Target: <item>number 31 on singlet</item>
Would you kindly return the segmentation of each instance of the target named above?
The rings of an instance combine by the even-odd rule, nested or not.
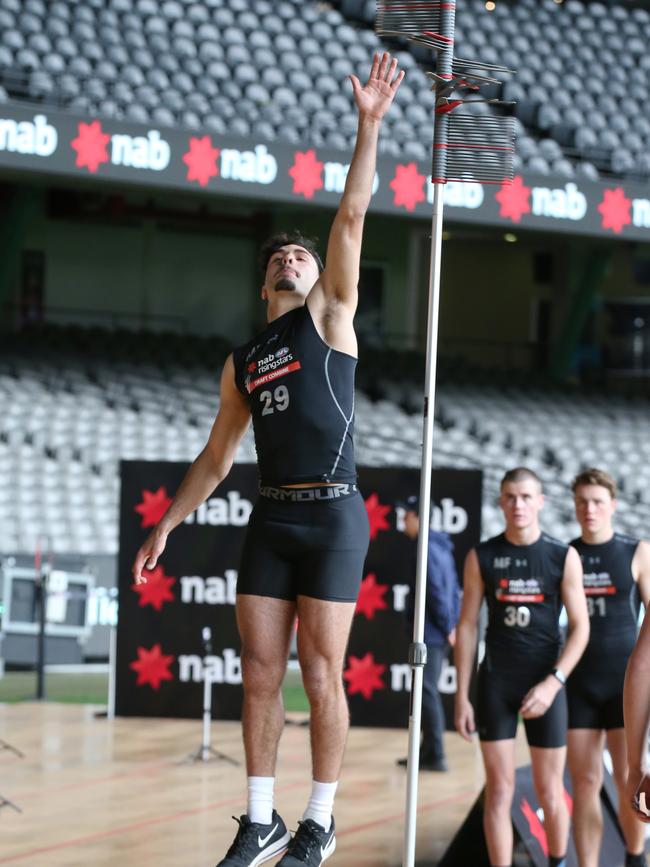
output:
[[[529,625],[531,618],[531,613],[529,608],[525,606],[520,606],[508,605],[505,610],[504,624],[509,627],[525,627]]]
[[[262,416],[273,414],[276,410],[281,412],[287,409],[289,405],[289,394],[288,389],[285,385],[280,385],[272,392],[268,390],[262,392],[259,397],[261,402],[264,404],[262,411]]]

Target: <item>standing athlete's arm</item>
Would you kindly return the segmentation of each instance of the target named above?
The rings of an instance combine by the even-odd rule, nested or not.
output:
[[[632,563],[632,571],[638,587],[641,600],[646,609],[649,607],[650,599],[650,544],[646,541],[640,541],[637,547]]]
[[[471,740],[471,735],[475,730],[474,712],[469,697],[469,690],[475,662],[478,633],[478,621],[480,609],[484,595],[484,584],[482,579],[476,550],[472,549],[467,555],[464,566],[463,585],[463,598],[460,615],[456,628],[456,637],[454,656],[457,675],[457,689],[455,701],[455,727],[465,740]]]
[[[583,583],[583,572],[580,558],[576,550],[570,546],[565,562],[561,590],[562,601],[567,611],[568,623],[568,631],[566,643],[557,663],[557,667],[567,676],[572,672],[586,648],[589,638],[589,617]],[[543,715],[549,708],[562,686],[561,682],[550,672],[545,679],[531,689],[525,697],[520,710],[521,715],[527,719],[534,718]]]
[[[352,320],[357,306],[360,257],[364,219],[371,199],[376,163],[377,144],[382,117],[388,111],[404,75],[404,71],[397,72],[397,59],[384,52],[381,58],[375,54],[368,82],[362,87],[356,75],[350,76],[359,117],[356,144],[339,207],[331,229],[327,248],[326,267],[319,280],[309,294],[307,303],[315,321],[321,325],[326,341],[338,349],[356,355],[356,342],[352,328]],[[348,332],[341,333],[339,318],[348,322]]]
[[[140,548],[133,564],[132,573],[136,583],[147,582],[142,569],[153,569],[164,549],[168,534],[205,500],[230,471],[239,444],[250,423],[250,410],[246,401],[235,385],[233,358],[231,354],[225,363],[221,379],[220,407],[206,445],[190,467],[167,511]]]
[[[624,705],[624,721],[629,771],[627,788],[630,798],[634,800],[634,795],[646,771],[646,761],[648,738],[648,730],[650,723],[650,615],[647,609],[637,642],[628,662],[625,680],[623,701]],[[637,813],[644,821],[648,821],[648,816]],[[639,806],[632,800],[634,807]]]

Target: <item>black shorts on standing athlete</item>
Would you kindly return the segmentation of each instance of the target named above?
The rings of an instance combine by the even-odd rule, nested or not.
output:
[[[632,572],[632,562],[638,546],[638,540],[616,533],[608,542],[601,544],[589,544],[577,539],[571,542],[581,557],[584,575],[583,580],[590,618],[590,633],[588,646],[568,680],[567,689],[569,712],[569,727],[573,729],[583,728],[605,730],[623,728],[623,688],[627,663],[636,641],[638,620],[641,601],[637,585]]]
[[[556,664],[560,648],[559,616],[561,609],[561,586],[568,546],[543,533],[536,543],[525,546],[513,545],[502,534],[479,545],[476,549],[488,608],[485,656],[479,668],[477,702],[477,728],[481,741],[493,741],[515,738],[519,710],[528,691],[551,673]],[[563,687],[546,713],[540,717],[524,721],[529,746],[551,748],[566,745],[567,719],[566,693]]]
[[[306,304],[275,319],[260,335],[233,353],[236,385],[250,403],[260,474],[260,497],[250,518],[236,592],[292,600],[301,595],[327,600],[354,602],[358,594],[369,541],[369,527],[364,502],[358,490],[353,444],[355,358],[328,346],[319,335]],[[303,488],[287,487],[295,485],[310,485]]]

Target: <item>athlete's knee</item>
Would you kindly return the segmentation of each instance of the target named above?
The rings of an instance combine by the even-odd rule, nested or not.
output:
[[[599,792],[602,785],[602,773],[600,768],[583,768],[581,769],[573,769],[571,775],[573,790],[576,795],[587,795],[595,792]]]
[[[486,785],[486,808],[492,811],[499,812],[509,812],[511,807],[515,789],[514,780],[506,777],[497,777],[488,781]]]
[[[325,658],[321,657],[301,664],[304,688],[311,703],[330,701],[338,695],[343,694],[340,666],[333,664]]]
[[[242,676],[244,691],[261,695],[272,695],[280,692],[286,669],[286,661],[284,657],[279,658],[259,653],[244,647],[241,653]]]
[[[537,783],[537,794],[543,810],[546,815],[551,815],[556,814],[566,807],[566,802],[564,796],[564,787],[561,779],[552,778]]]

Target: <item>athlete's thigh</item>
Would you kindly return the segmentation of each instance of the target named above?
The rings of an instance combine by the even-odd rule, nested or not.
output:
[[[566,746],[551,748],[538,747],[530,746],[531,767],[534,785],[538,796],[554,782],[562,784],[566,759]]]
[[[282,545],[282,527],[272,527],[267,515],[269,508],[265,502],[258,502],[255,507],[249,522],[244,543],[237,583],[237,595],[246,595],[271,597],[295,602],[296,592],[294,577],[294,566]]]
[[[492,787],[503,786],[514,787],[515,777],[515,738],[493,741],[479,741],[488,785]]]
[[[267,665],[285,665],[288,657],[290,643],[296,612],[296,602],[263,596],[245,594],[237,596],[236,607],[237,623],[242,643],[242,653],[245,658],[252,659]]]
[[[516,734],[518,719],[518,710],[525,691],[519,696],[515,694],[511,695],[507,674],[502,675],[487,671],[484,664],[479,670],[477,686],[477,729],[481,743],[513,740]]]
[[[297,602],[298,620],[297,645],[298,655],[304,674],[307,667],[325,661],[331,667],[337,669],[342,668],[355,607],[354,602],[336,602],[317,599],[305,596],[298,596]]]
[[[589,779],[599,788],[602,777],[602,762],[605,732],[599,729],[577,728],[569,728],[567,742],[567,760],[570,773],[574,781]]]
[[[568,715],[566,693],[565,689],[561,689],[557,694],[553,702],[545,714],[536,718],[524,720],[527,739],[530,747],[537,747],[546,749],[565,748],[567,743]]]
[[[607,747],[612,760],[613,770],[613,776],[618,780],[625,780],[628,772],[627,749],[625,735],[625,731],[623,727],[619,728],[608,730],[606,734],[607,742]]]

